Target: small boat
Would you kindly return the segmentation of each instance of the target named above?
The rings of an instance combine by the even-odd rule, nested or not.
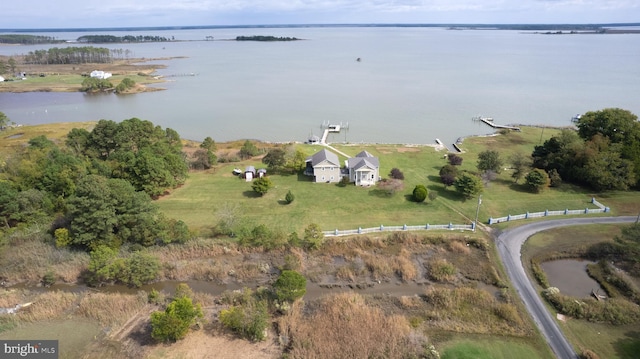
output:
[[[235,169],[232,171],[234,175],[239,175],[243,173],[243,171],[237,168],[233,168]]]

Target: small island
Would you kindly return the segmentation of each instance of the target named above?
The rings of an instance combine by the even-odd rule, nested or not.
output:
[[[238,36],[236,37],[236,41],[262,41],[266,42],[275,41],[293,41],[302,40],[295,37],[279,37],[271,36],[256,35],[252,36]]]

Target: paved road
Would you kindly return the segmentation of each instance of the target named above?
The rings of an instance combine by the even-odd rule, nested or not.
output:
[[[578,358],[578,356],[559,328],[555,320],[547,310],[526,274],[520,258],[520,251],[523,244],[529,237],[538,232],[558,227],[577,225],[623,223],[634,222],[638,219],[635,215],[628,217],[603,217],[585,218],[563,219],[532,223],[504,231],[497,237],[496,242],[499,254],[505,266],[506,271],[510,279],[536,324],[546,339],[557,358],[570,359]]]

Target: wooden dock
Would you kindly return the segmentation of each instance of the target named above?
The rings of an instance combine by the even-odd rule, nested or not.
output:
[[[495,129],[505,129],[517,131],[521,131],[522,130],[518,127],[505,125],[500,125],[493,122],[493,118],[487,117],[478,116],[473,118],[474,121],[480,121],[486,124]]]

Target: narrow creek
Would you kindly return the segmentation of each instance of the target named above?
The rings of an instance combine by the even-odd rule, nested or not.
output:
[[[133,288],[121,285],[111,285],[95,288],[80,284],[55,284],[49,287],[31,286],[24,284],[17,284],[6,288],[9,289],[25,289],[33,291],[62,291],[73,292],[96,291],[108,293],[127,293],[134,294],[141,290],[149,292],[154,289],[169,294],[174,293],[177,286],[182,283],[187,284],[193,291],[217,296],[226,291],[237,290],[245,287],[254,288],[265,284],[256,282],[221,284],[205,281],[188,280],[190,281],[163,281],[145,285],[139,288]],[[430,284],[413,282],[387,281],[389,282],[343,283],[339,284],[333,283],[307,283],[307,290],[304,298],[309,301],[315,300],[334,293],[353,292],[370,295],[385,295],[398,297],[403,296],[419,295],[423,294]],[[488,291],[494,296],[500,290],[496,287],[482,283],[476,283],[477,288]]]

